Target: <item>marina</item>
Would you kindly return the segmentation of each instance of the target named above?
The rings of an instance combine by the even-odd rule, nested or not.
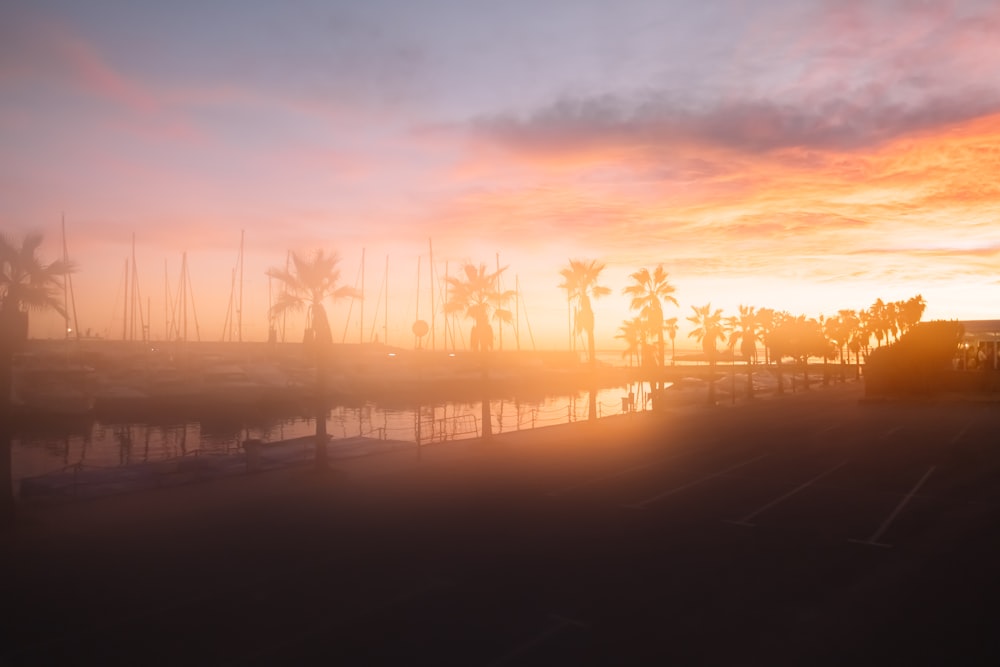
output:
[[[16,494],[23,499],[96,496],[196,480],[202,477],[245,473],[261,468],[305,464],[314,459],[316,420],[300,416],[269,420],[248,420],[223,416],[176,422],[167,421],[107,422],[94,419],[53,421],[21,432],[12,442],[12,475]],[[360,406],[335,406],[327,412],[328,455],[333,460],[407,449],[412,451],[441,442],[475,438],[481,435],[481,402],[436,404],[409,408],[387,408],[370,402]],[[586,391],[534,401],[503,399],[491,401],[492,432],[496,434],[587,420],[589,407]],[[616,387],[602,389],[597,394],[598,418],[623,414],[622,395],[628,388]]]

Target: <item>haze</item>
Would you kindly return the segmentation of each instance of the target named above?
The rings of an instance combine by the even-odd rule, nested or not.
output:
[[[992,2],[795,2],[408,2],[184,3],[42,2],[5,4],[0,14],[0,227],[5,233],[45,232],[47,258],[60,256],[60,219],[65,216],[81,330],[120,337],[123,265],[135,234],[138,269],[155,339],[164,332],[164,268],[176,289],[182,251],[188,254],[204,339],[217,339],[223,326],[241,234],[245,230],[244,338],[262,340],[267,336],[268,267],[283,266],[287,251],[335,250],[341,255],[344,284],[355,285],[366,249],[366,321],[345,301],[332,310],[333,329],[361,336],[383,317],[376,304],[389,257],[388,343],[409,345],[414,318],[431,319],[428,294],[417,297],[418,257],[427,287],[428,241],[433,240],[436,276],[466,261],[508,265],[505,288],[520,284],[523,308],[541,348],[566,345],[566,302],[557,274],[570,258],[592,258],[608,264],[601,281],[613,294],[595,303],[597,347],[619,347],[614,332],[630,312],[621,291],[636,268],[664,263],[681,306],[666,313],[683,321],[691,308],[709,302],[733,315],[740,303],[815,316],[923,294],[928,306],[924,319],[988,319],[996,316],[1000,139],[999,6]],[[61,337],[64,323],[52,313],[33,317],[32,336]]]

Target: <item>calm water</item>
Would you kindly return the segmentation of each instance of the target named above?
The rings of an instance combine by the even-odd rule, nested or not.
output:
[[[237,422],[192,421],[180,423],[91,423],[72,428],[24,435],[13,442],[13,480],[17,491],[21,479],[61,471],[73,465],[88,468],[111,468],[174,458],[193,454],[242,455],[241,443],[250,437],[269,442],[315,434],[315,420],[299,417],[250,426]],[[361,436],[383,439],[417,442],[418,432],[422,442],[476,437],[480,431],[481,403],[445,403],[414,410],[390,410],[371,403],[361,407],[334,407],[327,416],[327,431],[335,440]],[[491,402],[493,433],[502,433],[588,419],[588,392],[580,392],[575,395],[556,396],[537,401],[498,400]],[[599,418],[622,413],[622,397],[628,394],[628,388],[617,387],[600,390],[597,397]]]

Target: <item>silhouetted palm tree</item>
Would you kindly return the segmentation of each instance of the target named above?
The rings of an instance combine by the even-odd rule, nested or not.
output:
[[[771,360],[770,348],[768,340],[769,336],[775,325],[775,311],[770,308],[759,308],[756,315],[758,330],[758,339],[764,345],[765,357],[765,365],[769,367]]]
[[[600,274],[606,266],[594,260],[570,260],[569,266],[559,271],[565,281],[558,287],[566,289],[569,296],[577,302],[576,323],[576,335],[585,331],[587,338],[588,363],[591,370],[590,376],[591,382],[595,381],[596,354],[594,332],[594,315],[591,304],[591,298],[599,298],[610,293],[611,289],[597,284]],[[588,415],[590,419],[597,419],[596,385],[591,385],[589,393],[589,406]]]
[[[585,332],[587,336],[588,354],[588,360],[592,365],[596,362],[594,332],[594,316],[591,304],[591,298],[596,299],[611,293],[610,289],[604,286],[598,285],[599,277],[606,265],[595,260],[569,260],[569,266],[560,271],[564,281],[558,287],[567,290],[568,298],[577,304],[575,333]]]
[[[693,315],[686,318],[696,326],[688,335],[702,344],[704,354],[709,362],[710,369],[709,376],[709,389],[708,400],[711,405],[715,403],[715,368],[717,357],[717,343],[724,340],[725,336],[722,319],[722,309],[716,309],[713,313],[710,303],[699,308],[692,306]]]
[[[755,308],[751,306],[739,305],[739,315],[727,318],[727,327],[730,333],[729,346],[732,350],[739,343],[741,354],[745,360],[747,379],[747,385],[746,394],[749,399],[753,397],[753,371],[752,366],[756,360],[756,342],[758,334],[758,326]]]
[[[628,357],[630,370],[634,365],[637,360],[641,369],[642,362],[641,355],[642,351],[646,346],[646,328],[640,316],[630,319],[626,319],[619,328],[615,338],[624,341],[625,347],[622,353],[622,358]],[[630,377],[630,386],[632,380]]]
[[[360,293],[352,287],[340,285],[339,256],[335,252],[327,254],[324,250],[317,250],[309,259],[295,252],[291,252],[291,268],[273,267],[266,271],[267,275],[283,283],[286,287],[272,307],[270,315],[275,318],[289,312],[300,312],[306,309],[307,317],[304,341],[316,341],[322,343],[332,343],[332,335],[324,303],[328,298],[332,301],[350,297],[360,297]]]
[[[352,287],[340,285],[339,257],[335,252],[327,254],[324,250],[318,250],[308,259],[295,252],[291,253],[291,268],[272,267],[265,273],[287,286],[271,309],[270,316],[275,318],[288,312],[307,311],[307,322],[303,342],[314,345],[317,377],[316,401],[316,465],[321,468],[327,465],[327,438],[326,425],[327,403],[326,368],[332,343],[332,334],[324,302],[327,298],[333,301],[348,297],[361,297],[360,293]]]
[[[830,342],[824,335],[822,326],[817,320],[801,315],[794,318],[789,318],[776,328],[772,335],[772,347],[776,357],[785,356],[793,357],[800,365],[803,373],[803,384],[805,389],[809,389],[808,362],[809,357],[828,357],[832,351]]]
[[[897,302],[897,312],[901,335],[913,328],[921,319],[926,308],[926,304],[922,296],[919,294],[903,302]]]
[[[883,340],[888,338],[887,334],[889,328],[886,305],[880,297],[869,307],[867,312],[868,318],[867,322],[870,332],[874,335],[879,347],[882,346]]]
[[[672,356],[671,365],[674,366],[676,361],[675,346],[675,341],[678,330],[678,317],[673,317],[665,319],[663,327],[671,341],[671,346]]]
[[[640,354],[641,346],[644,341],[644,336],[645,326],[639,317],[626,319],[619,328],[615,338],[624,341],[626,346],[622,353],[622,358],[628,357],[629,361],[629,366],[633,367],[633,361]]]
[[[650,334],[656,336],[658,353],[657,366],[662,369],[664,356],[664,323],[662,305],[661,301],[668,301],[675,305],[679,304],[673,294],[676,288],[669,282],[667,273],[660,263],[652,273],[645,267],[629,276],[635,283],[624,288],[623,293],[632,297],[630,304],[630,310],[639,310],[647,325]],[[660,389],[659,372],[655,382],[656,390]]]
[[[449,288],[448,298],[444,306],[444,311],[449,314],[461,312],[474,322],[470,334],[470,346],[473,352],[486,352],[493,349],[493,330],[489,322],[496,317],[496,312],[504,312],[508,318],[511,314],[504,307],[503,298],[497,287],[497,278],[507,267],[491,272],[481,262],[478,266],[468,263],[463,266],[461,276],[449,276],[447,280]]]
[[[29,312],[51,309],[65,316],[64,304],[60,301],[62,284],[65,275],[75,271],[75,264],[60,259],[47,264],[36,255],[44,237],[38,233],[28,233],[19,245],[8,236],[0,234],[0,524],[12,521],[14,509],[11,450],[12,424],[11,387],[14,355],[24,347],[28,337]]]
[[[477,266],[467,262],[463,267],[461,276],[449,276],[447,280],[449,289],[448,298],[444,306],[444,312],[448,314],[461,312],[474,322],[470,334],[470,346],[473,352],[479,353],[483,379],[482,416],[483,438],[489,438],[492,433],[489,397],[485,392],[488,373],[486,353],[493,349],[493,331],[489,321],[498,313],[505,312],[509,318],[509,312],[504,308],[503,297],[497,288],[499,276],[507,267],[490,272],[482,262]]]

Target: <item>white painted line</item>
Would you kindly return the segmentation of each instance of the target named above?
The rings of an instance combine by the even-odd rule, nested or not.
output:
[[[949,446],[953,446],[957,445],[959,441],[963,438],[970,429],[973,422],[970,421],[966,426],[959,431],[949,442]]]
[[[737,464],[718,472],[713,473],[683,485],[679,486],[636,503],[622,505],[622,507],[630,509],[643,509],[648,505],[669,496],[697,485],[708,480],[725,475],[731,471],[751,464],[761,459],[771,456],[771,454],[764,454],[751,459]]]
[[[755,517],[767,510],[775,506],[803,490],[829,474],[846,465],[849,461],[844,461],[791,490],[759,508],[739,520],[729,522],[752,527],[756,524],[750,522]]]
[[[565,493],[613,479],[626,475],[632,472],[656,466],[682,457],[687,452],[681,452],[669,457],[660,459],[647,463],[630,467],[622,470],[598,477],[592,478],[576,484],[551,491],[546,494],[551,497],[556,497]]]
[[[814,440],[826,437],[838,431],[842,430],[843,425],[839,424],[833,424],[835,425],[828,426],[815,433]]]
[[[889,547],[890,545],[877,542],[895,518],[911,499],[934,471],[936,466],[931,466],[923,476],[910,491],[900,502],[871,537],[864,541],[852,539],[848,541],[872,546]]]
[[[885,432],[880,436],[880,440],[886,440],[891,436],[903,430],[903,426],[901,425],[892,428]]]
[[[518,645],[502,656],[490,663],[488,667],[498,667],[507,664],[526,653],[543,642],[549,637],[559,632],[568,627],[573,626],[582,628],[587,627],[583,623],[554,614],[550,614],[549,618],[551,622],[543,631],[533,637]]]

